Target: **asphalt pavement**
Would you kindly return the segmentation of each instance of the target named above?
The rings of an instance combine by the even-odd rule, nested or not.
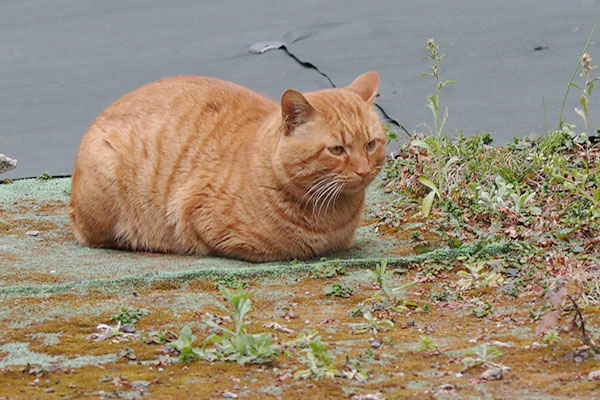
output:
[[[360,73],[375,69],[382,77],[378,104],[409,131],[427,132],[432,119],[425,105],[427,96],[435,91],[432,79],[421,76],[431,64],[425,59],[427,38],[433,37],[446,55],[439,70],[442,78],[457,81],[441,91],[441,106],[448,109],[447,133],[491,131],[498,144],[555,125],[568,81],[592,28],[600,19],[600,0],[471,0],[449,1],[431,0],[373,1],[339,0],[328,1],[306,0],[298,2],[257,0],[172,1],[110,0],[23,0],[4,2],[0,14],[0,153],[19,160],[18,168],[2,175],[2,179],[36,176],[46,171],[53,175],[70,175],[79,142],[88,125],[103,109],[124,94],[148,82],[173,75],[190,74],[214,76],[242,84],[277,100],[288,86],[306,91],[349,84]],[[565,120],[583,126],[575,112],[580,92],[574,87],[566,105]],[[266,41],[286,44],[285,50],[276,48],[258,55],[248,50],[253,44]],[[600,98],[593,96],[590,108],[592,127],[600,124]],[[593,39],[589,50],[594,62],[600,64],[600,43]]]

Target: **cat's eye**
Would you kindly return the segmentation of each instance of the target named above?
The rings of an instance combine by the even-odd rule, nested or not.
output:
[[[373,150],[375,148],[376,144],[376,140],[370,140],[366,145],[366,150],[369,151]]]
[[[328,147],[328,149],[332,154],[337,155],[341,155],[344,151],[344,146],[330,146],[332,147]]]

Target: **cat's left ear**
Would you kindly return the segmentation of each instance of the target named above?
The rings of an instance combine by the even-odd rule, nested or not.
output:
[[[363,74],[359,76],[348,86],[345,88],[354,92],[360,96],[364,101],[368,103],[372,103],[377,94],[379,86],[380,80],[378,73],[374,71],[370,71]]]
[[[306,99],[301,92],[291,89],[287,89],[283,94],[281,99],[282,115],[286,134],[290,134],[299,126],[311,120],[315,116],[316,111],[310,103]]]

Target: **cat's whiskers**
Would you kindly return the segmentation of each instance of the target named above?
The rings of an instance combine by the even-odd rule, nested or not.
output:
[[[323,193],[318,197],[313,206],[313,215],[315,215],[316,206],[318,206],[318,210],[315,217],[320,217],[322,209],[325,205],[325,214],[327,214],[328,208],[332,201],[343,188],[343,185],[339,180],[335,179],[332,181],[332,185],[328,186],[327,191]]]
[[[313,202],[313,216],[318,216],[316,211],[321,201],[325,201],[331,190],[332,190],[336,187],[337,183],[333,180],[328,182],[328,184],[321,188],[316,195],[316,196]]]
[[[303,202],[305,207],[309,204],[313,197],[317,195],[331,182],[331,178],[335,176],[335,173],[329,173],[318,178],[312,183],[310,187],[302,197],[297,203],[299,204]],[[310,196],[307,198],[305,197]]]
[[[334,192],[333,196],[328,200],[325,210],[325,214],[327,214],[330,204],[333,206],[333,210],[335,213],[335,208],[337,199],[343,190],[346,184],[342,183],[338,183],[338,185]]]

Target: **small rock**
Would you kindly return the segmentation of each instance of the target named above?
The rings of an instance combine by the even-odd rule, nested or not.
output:
[[[34,237],[39,235],[39,231],[37,230],[30,230],[25,233],[25,235]]]
[[[453,384],[449,384],[445,383],[447,384],[443,384],[438,387],[438,390],[443,391],[451,391],[456,389],[456,386],[452,385]]]
[[[235,393],[230,392],[228,391],[224,391],[222,395],[225,398],[238,398],[238,395]]]
[[[15,160],[8,157],[3,154],[0,154],[0,173],[2,173],[16,168],[18,162]]]
[[[38,216],[43,217],[48,216],[48,213],[44,212],[39,212],[35,213],[35,216]]]
[[[376,339],[372,337],[368,339],[368,340],[372,347],[376,349],[380,348],[382,346],[383,342],[381,339]]]
[[[565,359],[572,360],[575,362],[583,362],[588,360],[597,358],[595,352],[588,346],[581,346],[570,353],[564,356]]]
[[[136,331],[135,326],[132,324],[124,324],[120,326],[119,331],[126,333],[135,333]]]
[[[588,375],[588,380],[592,381],[593,380],[600,380],[600,370],[594,370],[596,371],[591,371]]]
[[[135,381],[131,382],[131,386],[133,390],[138,392],[142,392],[142,393],[147,391],[150,385],[150,382],[141,380],[137,381]]]
[[[44,392],[47,393],[51,393],[55,392],[55,388],[49,387],[51,388],[48,388],[44,389]]]
[[[494,367],[487,370],[483,372],[480,376],[481,379],[488,380],[499,380],[503,379],[503,369]]]

